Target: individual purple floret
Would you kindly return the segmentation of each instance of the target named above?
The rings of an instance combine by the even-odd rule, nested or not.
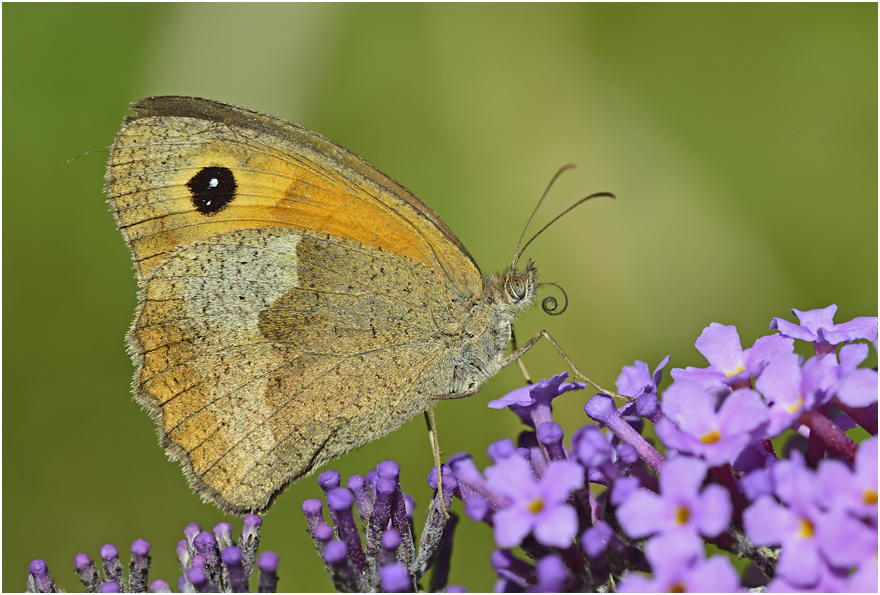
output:
[[[699,459],[681,456],[666,463],[660,477],[660,495],[645,489],[636,490],[618,508],[618,518],[621,526],[629,536],[637,538],[660,534],[688,532],[714,538],[726,529],[731,520],[732,508],[729,494],[724,488],[713,484],[701,490],[701,485],[709,467]]]
[[[93,560],[86,553],[78,553],[74,559],[74,568],[80,580],[86,588],[87,593],[94,593],[99,592],[101,584],[103,581],[100,576]]]
[[[274,552],[270,551],[266,551],[259,556],[258,565],[260,571],[258,592],[263,593],[275,593],[277,590],[278,577],[277,572],[279,564],[279,556]]]
[[[227,570],[226,575],[230,592],[247,592],[249,588],[246,575],[242,563],[242,557],[241,552],[237,546],[233,545],[229,545],[221,551],[221,559]]]
[[[552,400],[570,390],[579,390],[585,388],[586,384],[579,382],[564,382],[568,375],[567,371],[547,379],[543,379],[537,383],[522,387],[511,392],[500,399],[491,401],[488,406],[497,409],[508,408],[519,415],[523,422],[533,428],[547,421],[552,421]]]
[[[510,438],[504,438],[495,442],[491,443],[487,449],[487,454],[492,461],[496,463],[517,453],[517,447]]]
[[[215,584],[210,581],[208,575],[204,569],[200,567],[193,567],[187,571],[185,575],[188,583],[192,586],[195,592],[200,593],[214,593],[218,592]]]
[[[250,576],[255,568],[256,556],[260,541],[259,531],[262,524],[262,520],[259,516],[251,514],[244,517],[242,531],[239,537],[238,546],[242,554],[242,564],[246,575]]]
[[[359,519],[363,523],[367,523],[373,512],[373,501],[369,493],[364,476],[358,475],[352,475],[346,484],[348,489],[352,494],[355,500]]]
[[[29,565],[28,570],[29,572],[27,580],[27,592],[46,593],[52,593],[57,592],[54,581],[49,574],[47,563],[42,559],[35,559]]]
[[[762,395],[768,406],[768,427],[766,431],[767,436],[775,437],[795,424],[805,410],[814,409],[825,401],[825,392],[834,381],[833,358],[820,359],[816,357],[811,358],[802,366],[800,356],[796,354],[783,354],[772,360],[764,369],[755,382],[755,387]]]
[[[188,543],[186,539],[183,539],[178,542],[175,548],[175,552],[177,556],[178,564],[181,570],[184,571],[190,567],[192,562],[192,558],[194,554],[194,550]]]
[[[341,477],[339,473],[332,470],[328,470],[318,475],[318,483],[325,495],[332,490],[340,487]],[[329,513],[334,526],[336,525],[335,512],[331,509]]]
[[[523,561],[512,554],[509,549],[494,550],[490,557],[492,566],[496,573],[501,579],[510,583],[520,589],[523,590],[532,585],[536,584],[537,580],[536,570],[533,564]]]
[[[347,488],[336,488],[327,492],[326,496],[329,510],[331,511],[331,517],[335,517],[336,529],[339,538],[347,544],[350,560],[358,574],[363,575],[367,569],[367,562],[362,546],[360,536],[352,511],[352,507],[354,503],[354,497]]]
[[[708,559],[704,558],[703,545],[695,535],[689,534],[685,537],[674,534],[666,534],[648,540],[645,546],[645,554],[651,566],[653,577],[648,578],[635,574],[628,574],[618,586],[618,591],[624,593],[657,592],[737,592],[742,590],[738,576],[729,559],[716,555]]]
[[[322,557],[330,572],[330,577],[336,589],[342,592],[363,592],[364,588],[362,575],[357,571],[348,554],[348,543],[338,540],[331,540],[324,545]]]
[[[150,583],[149,590],[150,593],[170,593],[172,592],[170,587],[166,581],[162,579],[157,579]]]
[[[100,553],[102,561],[103,572],[105,577],[105,582],[109,581],[117,583],[118,587],[123,589],[125,582],[122,567],[116,546],[110,544],[106,544],[100,548]]]
[[[400,534],[393,528],[387,530],[382,536],[381,542],[382,546],[376,563],[380,567],[390,564],[397,560],[397,550],[401,543]]]
[[[858,317],[846,323],[835,325],[833,319],[838,307],[834,303],[826,308],[807,311],[791,310],[801,323],[797,325],[780,318],[773,318],[769,328],[779,330],[782,335],[796,339],[812,342],[817,357],[821,358],[834,350],[835,346],[842,343],[860,340],[877,341],[878,333],[878,317]]]
[[[312,531],[320,524],[324,524],[323,509],[323,503],[318,499],[312,498],[304,501],[301,508],[308,522],[310,531]]]
[[[142,593],[147,591],[147,585],[149,570],[151,559],[149,554],[150,550],[150,543],[142,539],[138,539],[133,542],[131,549],[132,556],[129,568],[129,588],[131,593]]]
[[[598,426],[586,425],[578,429],[571,438],[572,446],[572,456],[588,470],[588,474],[594,471],[597,473],[589,478],[591,482],[608,485],[620,474],[614,464],[616,460],[616,451],[607,437]]]
[[[793,351],[793,340],[779,335],[772,335],[759,338],[751,348],[743,350],[737,330],[734,326],[727,326],[712,322],[709,327],[705,328],[694,345],[710,364],[707,368],[688,367],[684,369],[677,368],[672,370],[671,375],[676,382],[686,381],[695,383],[706,388],[729,386],[736,388],[746,385],[750,379],[757,375],[766,363],[775,356]]]
[[[568,579],[568,574],[564,564],[560,556],[551,554],[542,558],[536,562],[536,571],[537,583],[535,588],[536,592],[549,593],[562,592]]]
[[[380,481],[389,480],[393,481],[395,487],[391,509],[391,525],[399,532],[401,539],[400,552],[401,560],[411,569],[415,561],[416,551],[413,521],[412,515],[415,507],[415,501],[407,494],[403,494],[399,479],[401,469],[397,461],[389,460],[378,464],[376,470]]]
[[[683,381],[677,381],[664,391],[662,404],[664,417],[656,426],[655,431],[664,444],[679,451],[701,457],[712,466],[730,463],[743,448],[754,439],[751,432],[758,429],[766,422],[768,415],[766,406],[758,393],[750,389],[740,389],[730,394],[716,411],[713,396],[700,385]]]
[[[225,521],[216,524],[213,528],[213,533],[216,538],[218,548],[222,551],[224,549],[234,544],[232,538],[232,534],[234,529],[231,523]]]
[[[645,392],[652,392],[656,394],[662,377],[662,371],[670,359],[669,354],[661,360],[652,375],[646,362],[638,360],[631,366],[624,366],[615,383],[619,393],[631,397],[636,398],[641,394]]]
[[[536,436],[539,443],[543,446],[549,460],[566,460],[568,457],[563,440],[564,433],[560,425],[551,421],[540,424],[536,430]]]
[[[221,585],[221,580],[220,557],[216,539],[212,533],[208,531],[203,531],[195,537],[193,543],[198,555],[204,556],[205,560],[205,570],[210,581],[214,585]]]
[[[395,562],[386,566],[380,567],[378,571],[380,579],[381,591],[391,593],[401,593],[413,591],[413,586],[411,577],[405,565],[401,562]]]
[[[616,380],[616,385],[619,393],[636,399],[634,404],[626,404],[621,412],[622,415],[627,415],[630,408],[634,408],[639,415],[656,423],[660,417],[660,411],[658,395],[663,369],[671,357],[667,355],[657,366],[653,374],[650,373],[647,363],[637,360],[633,366],[624,366],[623,370]]]
[[[200,524],[194,522],[189,524],[185,526],[183,531],[187,544],[191,551],[194,551],[194,539],[202,532],[202,528]]]
[[[572,491],[584,485],[584,468],[568,460],[552,461],[540,481],[536,481],[530,465],[523,457],[514,456],[486,469],[487,485],[494,492],[506,498],[510,504],[495,514],[495,540],[500,547],[508,548],[520,545],[525,537],[533,532],[537,540],[545,546],[570,547],[578,527],[576,510],[565,502]]]
[[[604,554],[610,543],[615,532],[607,522],[600,520],[596,524],[585,531],[581,537],[581,544],[586,554],[591,558],[599,558]]]

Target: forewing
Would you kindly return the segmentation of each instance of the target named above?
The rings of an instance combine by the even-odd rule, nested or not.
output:
[[[415,196],[367,162],[316,133],[286,121],[241,108],[197,98],[181,97],[152,97],[133,104],[137,115],[127,118],[111,149],[107,177],[107,193],[118,223],[132,251],[140,277],[144,279],[173,248],[230,230],[276,225],[326,233],[410,257],[445,277],[452,291],[468,298],[478,295],[482,287],[480,271],[462,244],[434,212]],[[220,211],[202,212],[194,206],[191,184],[199,173],[209,168],[225,168],[234,181],[234,197]]]

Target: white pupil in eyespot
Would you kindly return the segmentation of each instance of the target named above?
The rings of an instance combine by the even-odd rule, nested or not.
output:
[[[212,188],[216,188],[219,184],[219,180],[218,182],[217,178],[212,178],[209,182],[209,187]]]

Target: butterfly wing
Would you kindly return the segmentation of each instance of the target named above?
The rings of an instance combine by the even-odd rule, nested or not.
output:
[[[111,148],[106,187],[116,219],[132,250],[141,277],[145,277],[168,250],[224,230],[277,225],[324,232],[406,255],[444,274],[461,295],[476,295],[483,286],[479,269],[457,237],[427,205],[370,164],[315,132],[272,116],[208,100],[185,97],[151,97],[132,104],[137,115],[128,117]],[[209,174],[204,183],[209,184],[214,171],[221,197],[200,211],[193,203],[193,188],[201,171]]]
[[[461,321],[460,308],[481,291],[480,272],[454,235],[423,203],[369,164],[314,133],[272,117],[208,101],[188,98],[153,98],[139,102],[111,147],[107,191],[114,213],[133,254],[141,288],[141,304],[128,339],[138,369],[134,381],[137,400],[155,416],[162,444],[171,456],[181,461],[191,485],[226,511],[240,513],[265,509],[286,486],[327,460],[390,431],[427,407],[431,396],[451,383],[452,374],[441,338]]]

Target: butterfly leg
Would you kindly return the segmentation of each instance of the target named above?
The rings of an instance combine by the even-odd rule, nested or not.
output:
[[[501,363],[502,368],[520,359],[524,354],[542,338],[546,338],[553,346],[572,370],[575,377],[591,385],[598,391],[614,398],[620,399],[632,402],[632,398],[604,388],[586,376],[581,372],[555,340],[543,329],[521,347],[517,349]],[[451,395],[446,398],[452,397]]]
[[[523,375],[526,384],[534,384],[526,368],[522,358],[518,358],[516,361]],[[517,352],[517,343],[513,325],[511,323],[510,330],[511,336],[511,340],[513,352]]]
[[[446,507],[445,500],[443,493],[442,472],[441,453],[440,449],[436,422],[433,403],[425,413],[429,429],[429,436],[436,466],[437,472],[438,494],[437,496],[440,500],[441,509],[446,519],[450,518],[449,513]]]
[[[441,457],[433,402],[425,413],[429,429],[429,437],[431,444],[438,473],[437,479],[438,483],[438,496],[440,500],[441,509],[445,517],[449,519],[449,514],[446,508],[445,501],[443,495]],[[480,389],[469,389],[461,392],[446,395],[434,396],[433,400],[441,400],[463,398],[470,396],[476,393]]]

